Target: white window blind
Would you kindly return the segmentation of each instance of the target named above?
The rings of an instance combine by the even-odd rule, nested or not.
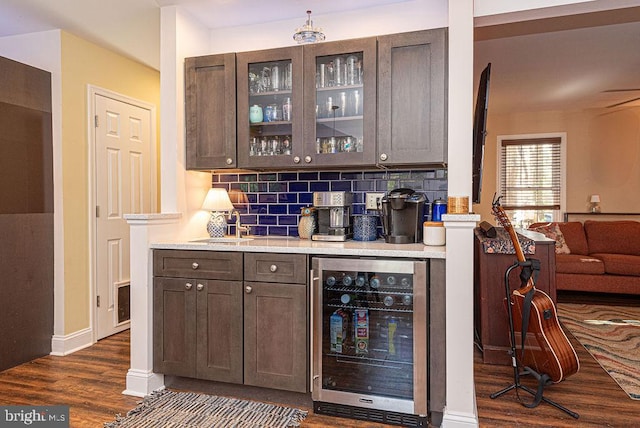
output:
[[[502,197],[501,202],[504,209],[559,210],[561,202],[561,138],[537,138],[535,139],[502,140],[501,149],[501,175],[500,180],[501,186],[500,193]]]

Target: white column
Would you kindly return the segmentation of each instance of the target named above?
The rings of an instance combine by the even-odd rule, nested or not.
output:
[[[477,410],[475,398],[473,348],[474,295],[473,282],[473,230],[481,216],[474,214],[464,215],[448,214],[443,216],[446,233],[446,396],[446,402],[442,426],[448,428],[469,428],[478,426]]]
[[[446,403],[442,426],[448,428],[461,428],[478,427],[478,422],[475,395],[473,365],[473,229],[481,216],[470,214],[443,215],[446,232]],[[473,22],[474,0],[449,0],[448,91],[448,196],[471,196],[472,170],[473,52]]]
[[[164,388],[164,376],[153,372],[153,266],[152,253],[149,247],[150,243],[173,238],[177,235],[181,214],[133,214],[124,216],[130,225],[131,270],[130,301],[131,326],[130,331],[130,368],[126,377],[126,389],[123,394],[143,397],[156,390]]]

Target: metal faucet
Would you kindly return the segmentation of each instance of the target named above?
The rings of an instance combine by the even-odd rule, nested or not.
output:
[[[235,213],[236,222],[235,223],[235,234],[236,238],[241,238],[242,234],[242,232],[246,232],[246,234],[249,234],[250,230],[250,226],[242,226],[241,224],[240,215],[238,211],[237,210],[233,210],[230,215],[230,219]]]

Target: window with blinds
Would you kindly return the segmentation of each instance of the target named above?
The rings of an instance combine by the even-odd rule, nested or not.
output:
[[[502,197],[501,204],[505,210],[510,210],[516,222],[526,227],[526,223],[541,221],[550,221],[558,215],[561,208],[562,186],[563,186],[562,143],[560,136],[547,138],[515,139],[506,139],[501,141],[500,152],[500,177],[499,193]]]

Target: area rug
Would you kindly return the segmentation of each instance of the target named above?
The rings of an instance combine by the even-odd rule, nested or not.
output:
[[[147,397],[134,409],[128,412],[125,417],[117,416],[115,421],[103,424],[107,428],[125,427],[148,428],[158,427],[169,428],[222,427],[245,428],[281,428],[298,426],[308,413],[298,409],[251,401],[194,393],[163,390],[154,393]]]
[[[567,328],[603,368],[633,400],[640,400],[640,307],[611,306],[588,304],[557,303],[558,316],[563,326]]]

